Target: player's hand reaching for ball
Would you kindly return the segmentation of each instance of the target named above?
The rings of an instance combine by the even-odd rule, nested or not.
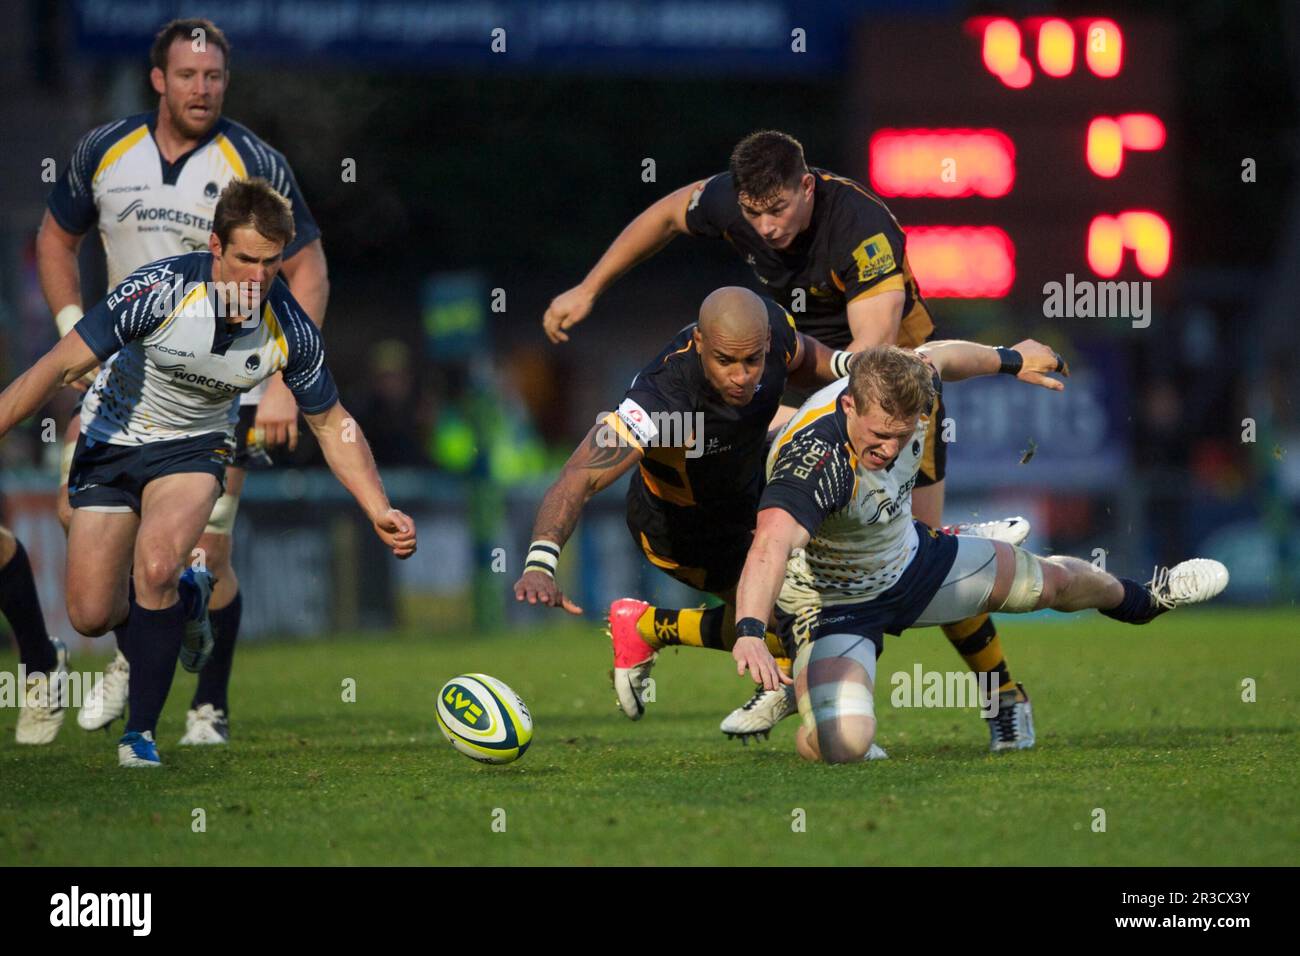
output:
[[[768,649],[763,638],[744,636],[738,637],[733,648],[733,658],[737,661],[737,674],[743,676],[747,669],[756,684],[761,684],[765,690],[776,690],[784,684],[793,684],[793,679],[782,673]]]
[[[1061,356],[1049,347],[1032,339],[1027,339],[1011,347],[1023,357],[1023,365],[1016,377],[1025,382],[1057,391],[1064,391],[1065,385],[1061,381],[1048,377],[1048,373],[1059,373],[1067,377],[1070,375],[1068,365]]]
[[[582,609],[565,596],[552,576],[541,571],[529,570],[514,584],[514,592],[517,600],[521,602],[526,601],[531,604],[541,604],[551,607],[559,607],[571,614],[578,615],[583,613]]]
[[[554,297],[544,315],[543,324],[546,335],[551,342],[555,344],[569,341],[569,337],[566,331],[585,319],[590,312],[595,300],[595,295],[583,286],[579,285]]]
[[[407,515],[397,509],[390,509],[373,521],[373,526],[378,536],[393,552],[398,559],[406,559],[416,552],[416,532],[413,520]]]

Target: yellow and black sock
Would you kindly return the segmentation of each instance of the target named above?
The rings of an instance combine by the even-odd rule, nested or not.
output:
[[[952,624],[941,627],[947,638],[973,671],[977,673],[995,672],[997,676],[999,692],[1013,689],[1015,685],[1005,660],[1000,640],[991,616],[986,613]]]
[[[716,607],[674,609],[649,606],[637,621],[637,632],[655,651],[667,646],[700,647],[730,652],[735,642],[734,628],[735,622],[734,609],[726,605]],[[785,655],[784,647],[776,634],[768,630],[765,636],[768,649],[784,672],[788,674],[791,662]]]

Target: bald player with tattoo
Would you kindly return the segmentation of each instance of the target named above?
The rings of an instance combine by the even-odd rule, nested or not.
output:
[[[615,665],[615,685],[621,709],[634,720],[644,712],[640,692],[658,649],[667,645],[730,649],[735,588],[754,529],[755,511],[763,486],[762,465],[769,425],[788,381],[809,387],[833,381],[844,374],[849,353],[834,351],[796,330],[792,317],[780,306],[740,287],[718,288],[703,301],[698,322],[686,327],[636,376],[619,406],[590,429],[542,500],[523,574],[514,587],[517,599],[581,614],[583,610],[562,593],[553,572],[588,500],[631,470],[626,519],[631,535],[651,563],[679,581],[723,600],[724,606],[711,609],[658,609],[631,599],[616,602],[611,618]],[[781,653],[773,633],[771,650]]]

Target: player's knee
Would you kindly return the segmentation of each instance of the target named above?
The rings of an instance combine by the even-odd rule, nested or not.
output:
[[[17,540],[13,534],[6,528],[0,527],[0,567],[3,567],[11,561],[17,552]]]
[[[229,534],[217,534],[206,532],[200,539],[195,557],[201,558],[203,567],[220,581],[233,575],[233,568],[231,563],[232,549],[232,540]]]
[[[830,764],[859,762],[864,759],[874,739],[876,727],[875,717],[861,716],[837,717],[829,726],[819,725],[818,732],[819,748],[823,761]]]
[[[1063,585],[1060,574],[1068,573],[1063,566],[1049,558],[1045,559],[1018,547],[1002,544],[998,544],[998,549],[1009,549],[1012,562],[1010,579],[1005,598],[996,604],[990,602],[988,610],[1010,613],[1027,613],[1050,605]],[[1053,582],[1053,589],[1049,597],[1047,589],[1049,575]],[[1003,572],[1000,558],[999,567],[999,579]]]
[[[77,632],[88,637],[98,637],[113,629],[117,622],[113,620],[112,608],[100,601],[69,593],[67,601],[67,609],[69,621]]]
[[[839,659],[822,662],[816,670],[826,671],[810,678],[807,702],[800,708],[804,718],[802,730],[806,732],[809,753],[817,754],[809,759],[819,759],[827,763],[843,763],[861,760],[870,748],[875,732],[874,702],[872,692],[865,680],[852,679],[862,669],[855,664],[853,670],[844,673],[843,666],[854,662]]]
[[[171,590],[176,586],[182,569],[175,556],[160,548],[156,550],[147,550],[138,557],[134,569],[135,585],[138,591],[154,595]]]

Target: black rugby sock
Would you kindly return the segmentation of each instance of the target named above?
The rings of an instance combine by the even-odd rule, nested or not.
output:
[[[1098,609],[1104,615],[1129,624],[1145,624],[1167,610],[1153,599],[1147,586],[1127,578],[1118,578],[1124,589],[1124,597],[1118,606],[1110,609]]]
[[[186,618],[182,603],[178,601],[168,608],[153,610],[143,608],[132,601],[128,626],[131,637],[131,672],[128,696],[129,715],[125,732],[154,731],[171,686],[183,637]]]
[[[191,703],[191,709],[196,709],[202,704],[207,703],[228,714],[228,690],[242,610],[242,593],[237,592],[231,603],[222,608],[209,611],[214,634],[215,644],[212,656],[199,674],[196,690]]]
[[[131,653],[129,647],[129,607],[135,603],[135,593],[133,577],[129,577],[128,582],[128,618],[114,629],[114,635],[118,650],[129,663],[131,659]]]
[[[44,673],[56,666],[57,656],[46,629],[28,556],[22,544],[15,540],[16,551],[9,562],[0,569],[0,614],[4,615],[14,633],[19,649],[20,661],[29,673]]]

